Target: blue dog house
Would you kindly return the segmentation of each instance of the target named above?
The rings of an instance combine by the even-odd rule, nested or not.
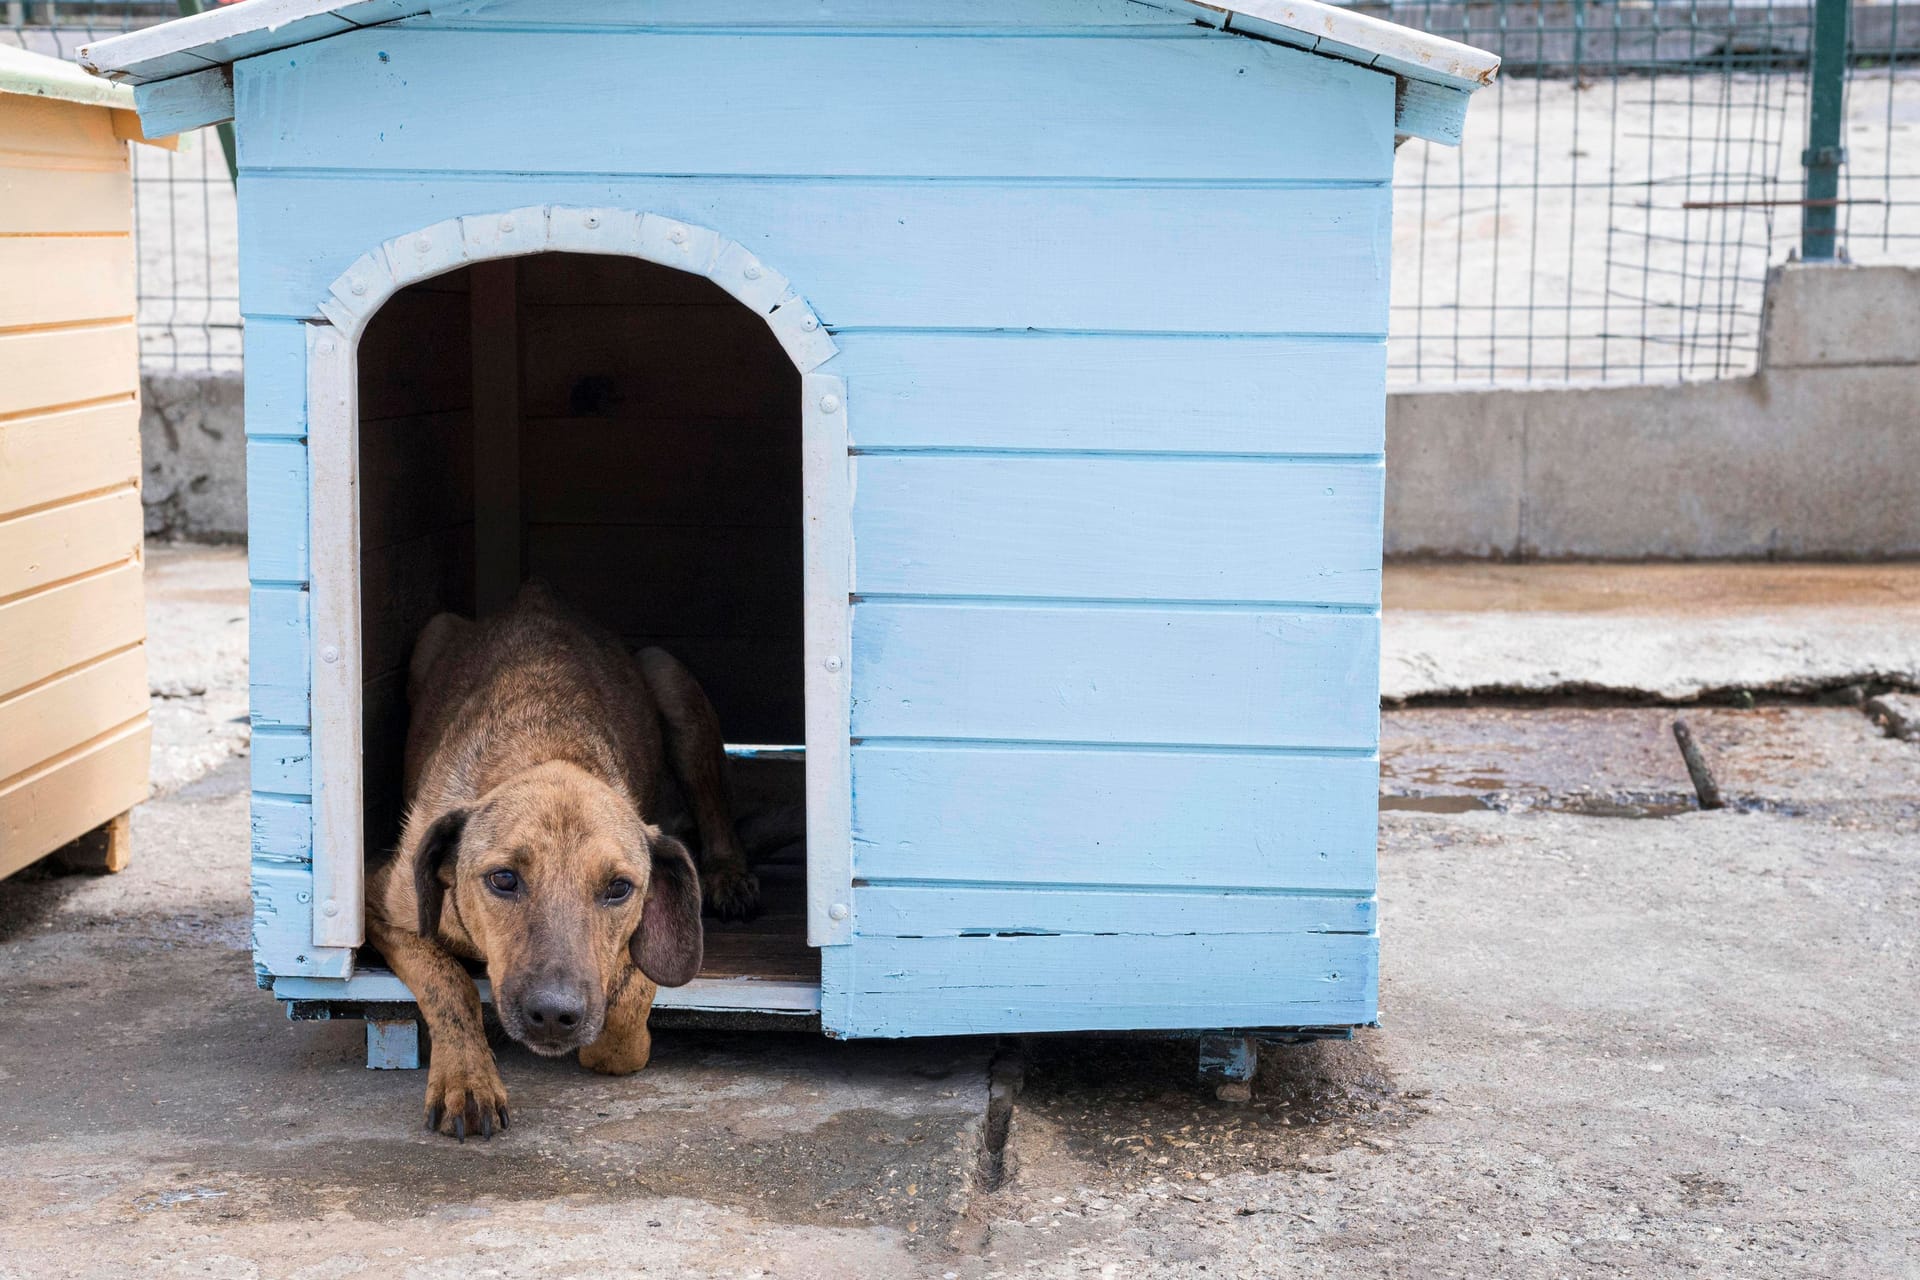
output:
[[[814,1025],[833,1037],[1080,1031],[1336,1030],[1374,1021],[1377,686],[1391,174],[1397,136],[1457,143],[1469,94],[1494,76],[1494,56],[1310,0],[715,0],[253,0],[92,45],[88,65],[134,87],[150,135],[232,120],[237,139],[250,490],[255,951],[260,981],[300,1013],[391,1018],[411,997],[362,945],[362,867],[396,832],[407,646],[435,611],[489,612],[535,575],[633,641],[666,644],[702,678],[741,761],[804,773],[805,856],[769,865],[766,917],[710,933],[711,970],[658,1008]]]

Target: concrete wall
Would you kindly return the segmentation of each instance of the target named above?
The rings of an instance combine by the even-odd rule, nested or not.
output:
[[[1391,555],[1545,558],[1885,557],[1920,555],[1920,269],[1795,264],[1776,271],[1769,284],[1760,373],[1745,379],[1666,386],[1407,393],[1390,397],[1388,420],[1387,551]]]
[[[245,537],[246,483],[241,376],[237,373],[148,373],[142,375],[141,439],[146,536],[223,542]]]
[[[1745,379],[1668,386],[1403,393],[1389,398],[1386,549],[1390,555],[1577,558],[1883,557],[1920,555],[1920,269],[1795,265],[1777,270],[1770,284],[1760,373]],[[143,380],[142,438],[148,535],[225,541],[245,537],[245,472],[239,375],[149,374]]]

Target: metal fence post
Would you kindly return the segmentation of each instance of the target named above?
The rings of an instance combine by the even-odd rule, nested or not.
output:
[[[1846,158],[1842,138],[1851,0],[1816,0],[1810,75],[1807,148],[1801,157],[1805,172],[1801,257],[1809,261],[1833,261],[1837,255],[1839,171]]]

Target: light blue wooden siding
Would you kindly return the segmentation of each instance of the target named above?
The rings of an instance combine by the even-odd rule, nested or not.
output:
[[[253,535],[249,541],[249,578],[255,583],[305,583],[309,576],[307,512],[308,480],[307,453],[304,441],[249,438],[246,446],[248,526]]]
[[[308,659],[310,631],[310,594],[303,586],[255,586],[250,594],[249,627],[250,649],[250,700],[254,727],[307,727],[310,717],[310,668]]]
[[[263,975],[342,976],[348,953],[319,951],[311,946],[311,795],[308,512],[309,482],[305,437],[306,326],[293,322],[249,322],[245,335],[249,536],[252,775],[251,830],[255,968]]]
[[[747,0],[723,10],[671,0],[576,0],[405,22],[255,59],[237,68],[243,307],[260,332],[296,334],[343,269],[383,241],[451,217],[536,204],[614,206],[675,216],[739,241],[791,279],[835,334],[854,437],[854,942],[823,955],[823,1023],[840,1035],[1338,1024],[1374,1017],[1373,865],[1381,481],[1393,119],[1391,76],[1222,34],[1115,1]],[[301,399],[279,372],[260,393],[275,435],[299,439]],[[297,787],[301,722],[288,721],[260,780]],[[274,849],[297,845],[305,812],[297,798],[267,813]],[[268,688],[283,711],[305,696],[305,669]]]
[[[246,325],[244,397],[245,431],[250,439],[280,437],[302,440],[306,434],[306,326],[298,321],[250,320]]]
[[[924,455],[859,458],[855,471],[855,590],[863,597],[909,594],[1219,602],[1294,602],[1373,606],[1379,599],[1383,469],[1374,461],[1334,464],[1197,457],[989,457]]]
[[[243,308],[252,316],[313,317],[328,287],[360,255],[385,240],[456,215],[507,209],[535,202],[638,209],[682,219],[739,241],[793,280],[832,328],[1017,329],[1385,336],[1391,192],[1383,184],[1326,187],[1117,184],[1052,185],[826,179],[771,181],[556,175],[446,176],[406,171],[365,175],[243,172],[238,193],[242,219],[254,230],[241,241]]]
[[[1206,749],[1043,747],[1023,745],[869,743],[853,751],[855,871],[863,881],[1260,888],[1370,894],[1374,881],[1377,773],[1371,756]],[[863,911],[860,927],[874,927]]]
[[[1196,932],[1178,935],[1128,933],[943,937],[862,936],[849,948],[835,976],[845,988],[830,1003],[823,990],[823,1022],[848,1037],[998,1033],[1013,1030],[1047,1031],[1344,1025],[1371,1022],[1376,1010],[1377,956],[1373,935]]]
[[[864,450],[951,449],[1158,452],[1227,454],[1378,455],[1384,446],[1385,345],[1378,337],[1222,338],[1202,335],[869,332],[840,333],[838,365],[857,371],[859,407],[848,423],[856,447]]]
[[[731,35],[458,33],[459,58],[447,59],[448,33],[403,24],[314,44],[237,81],[237,109],[250,119],[315,109],[314,83],[353,86],[326,104],[328,130],[264,130],[241,135],[242,159],[249,167],[286,170],[331,166],[344,151],[362,168],[395,170],[635,173],[955,178],[1343,181],[1377,182],[1391,174],[1392,80],[1297,50],[1173,27],[1174,38],[1090,39],[1065,47],[1055,38]],[[550,108],[555,83],[529,65],[564,68],[568,94],[591,100],[600,120],[660,123],[640,128],[475,128],[476,119],[537,119]],[[796,125],[818,121],[796,158]],[[1313,130],[1271,126],[1312,114]]]
[[[1243,890],[1085,892],[1024,886],[954,887],[935,895],[911,886],[872,886],[855,890],[864,921],[877,932],[925,938],[1061,933],[1098,935],[1177,936],[1196,934],[1275,934],[1366,935],[1375,928],[1378,907],[1372,899],[1337,895],[1250,893]]]
[[[858,604],[854,610],[853,731],[856,739],[918,739],[1371,750],[1377,740],[1378,626],[1375,614],[1231,607],[892,602]]]
[[[257,794],[310,796],[312,780],[311,745],[309,735],[303,731],[255,727],[251,735],[250,750],[252,789]]]

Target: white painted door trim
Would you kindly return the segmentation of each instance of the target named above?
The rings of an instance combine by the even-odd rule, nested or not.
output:
[[[307,390],[312,614],[313,938],[317,946],[354,947],[364,941],[360,553],[357,345],[371,317],[388,298],[408,285],[472,262],[552,251],[627,255],[708,277],[762,318],[802,375],[808,907],[808,940],[815,946],[845,945],[852,936],[850,670],[852,542],[847,389],[842,378],[816,371],[839,353],[826,328],[785,277],[716,232],[655,214],[610,208],[532,206],[452,219],[388,240],[359,259],[334,282],[318,308],[326,320],[309,325]]]

